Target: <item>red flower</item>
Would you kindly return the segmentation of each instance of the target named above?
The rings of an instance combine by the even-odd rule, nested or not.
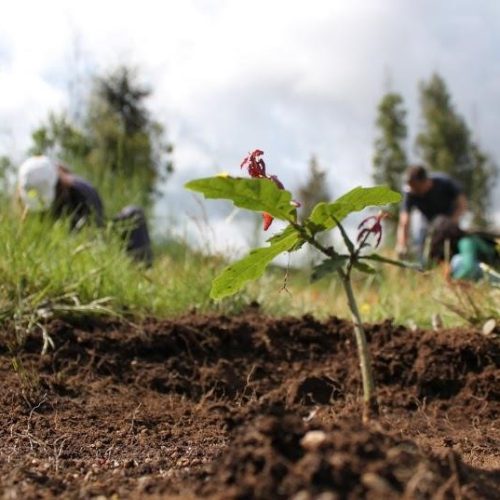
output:
[[[382,237],[382,226],[381,221],[390,215],[386,212],[381,211],[378,215],[365,218],[359,225],[358,228],[359,232],[357,238],[357,242],[363,245],[366,241],[368,237],[372,234],[376,237],[375,247],[378,247],[381,241]],[[372,225],[368,225],[370,221],[374,221]]]

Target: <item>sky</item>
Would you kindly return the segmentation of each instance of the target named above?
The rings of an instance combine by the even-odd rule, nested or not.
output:
[[[48,111],[70,109],[84,87],[89,73],[105,71],[120,62],[138,66],[142,77],[155,90],[149,104],[154,115],[164,124],[175,147],[174,159],[176,172],[164,190],[166,197],[156,212],[159,218],[186,202],[186,216],[191,219],[198,208],[188,202],[181,185],[189,178],[224,171],[236,174],[243,155],[256,148],[264,150],[269,172],[277,174],[291,191],[306,179],[308,161],[313,153],[328,173],[328,185],[333,197],[352,187],[371,183],[371,161],[375,131],[374,124],[377,103],[387,89],[402,93],[408,113],[410,159],[417,159],[412,143],[421,123],[418,106],[418,83],[438,71],[447,82],[456,108],[467,120],[481,146],[500,163],[500,141],[496,138],[500,129],[500,4],[497,0],[307,0],[185,0],[141,1],[47,0],[43,2],[18,0],[2,10],[0,29],[0,153],[22,160],[32,131],[47,115]],[[218,219],[214,222],[216,234],[226,221]],[[239,245],[248,240],[234,233]]]

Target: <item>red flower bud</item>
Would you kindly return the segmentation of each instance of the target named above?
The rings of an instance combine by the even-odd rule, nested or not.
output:
[[[269,214],[267,212],[263,212],[262,214],[263,220],[263,227],[264,231],[267,231],[273,221],[274,218]]]
[[[251,178],[259,178],[266,177],[266,173],[265,164],[262,158],[260,158],[264,153],[260,150],[256,149],[245,158],[241,164],[240,168],[246,167]]]
[[[266,178],[272,181],[280,189],[286,189],[276,175],[267,175],[265,163],[261,156],[265,153],[261,150],[257,149],[245,157],[241,163],[240,168],[246,167],[251,178]],[[274,218],[268,213],[265,212],[262,214],[263,218],[263,227],[266,231],[270,226]],[[300,206],[300,202],[292,201],[291,204],[296,207]]]

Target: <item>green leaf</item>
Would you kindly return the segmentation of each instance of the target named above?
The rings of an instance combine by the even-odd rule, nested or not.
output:
[[[372,267],[365,263],[360,261],[354,261],[352,265],[353,265],[353,268],[357,269],[357,270],[366,274],[375,274],[376,270]]]
[[[392,259],[375,254],[370,254],[372,255],[360,256],[361,260],[362,259],[370,260],[388,264],[399,267],[404,268],[418,269],[421,267],[420,264],[397,260]]]
[[[267,241],[273,245],[281,243],[284,240],[289,239],[290,235],[299,232],[291,224],[282,231],[270,237]],[[295,251],[299,249],[304,245],[305,241],[303,238],[299,238],[296,244],[291,248],[287,251]]]
[[[259,248],[251,251],[249,255],[225,268],[219,276],[213,280],[210,296],[215,299],[219,299],[234,294],[238,291],[249,281],[259,278],[264,272],[267,266],[275,257],[284,252],[293,250],[301,240],[300,234],[294,229],[273,242],[267,247]]]
[[[357,187],[331,203],[322,202],[316,205],[306,223],[312,232],[316,233],[330,229],[336,226],[338,222],[342,220],[348,215],[353,212],[360,211],[370,206],[382,206],[393,203],[398,203],[401,199],[401,195],[385,186],[367,187]]]
[[[296,208],[291,205],[292,197],[290,192],[278,188],[275,183],[268,179],[251,179],[227,177],[211,177],[207,178],[199,179],[188,182],[185,186],[188,189],[202,193],[206,198],[213,199],[226,199],[230,200],[238,207],[257,211],[266,212],[278,219],[291,221],[295,220]]]
[[[311,282],[314,282],[318,280],[331,273],[335,272],[343,266],[347,261],[348,257],[344,255],[337,255],[337,256],[327,259],[323,261],[318,265],[314,267],[311,276]]]

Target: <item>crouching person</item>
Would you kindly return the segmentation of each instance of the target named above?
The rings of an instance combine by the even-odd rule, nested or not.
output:
[[[26,211],[37,212],[47,212],[55,219],[68,217],[71,229],[77,230],[88,224],[93,224],[99,227],[103,227],[105,223],[103,204],[100,195],[92,184],[71,172],[65,167],[57,164],[45,156],[35,156],[28,159],[20,166],[18,174],[18,193]],[[137,207],[127,207],[118,214],[117,219],[127,222],[127,231],[121,231],[121,235],[125,240],[126,250],[132,258],[149,266],[152,262],[152,254],[148,228],[143,210]]]

